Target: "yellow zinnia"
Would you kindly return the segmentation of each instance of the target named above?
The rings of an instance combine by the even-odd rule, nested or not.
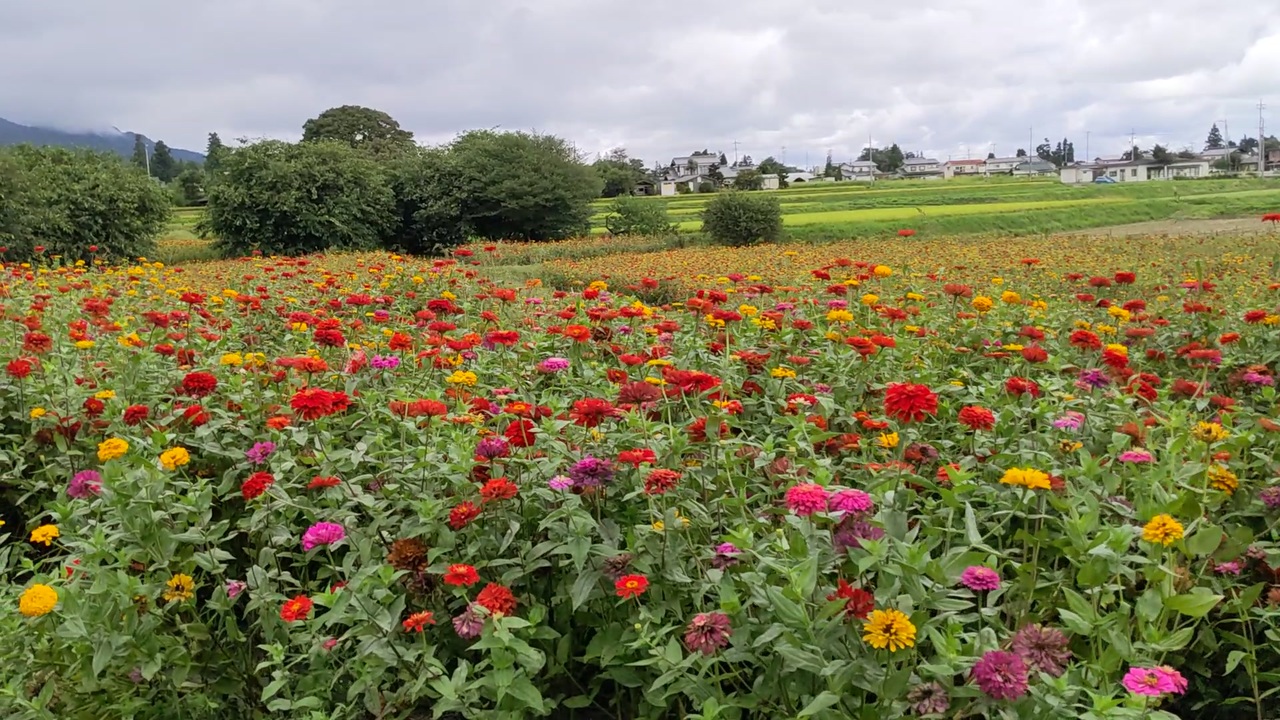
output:
[[[1025,487],[1031,489],[1050,489],[1051,485],[1048,474],[1033,468],[1010,468],[1001,476],[1000,483]]]
[[[23,592],[19,600],[19,609],[21,614],[27,617],[39,617],[47,614],[53,610],[58,600],[57,590],[47,585],[41,584],[34,584]]]
[[[174,447],[163,452],[160,456],[160,462],[165,469],[172,471],[189,463],[190,459],[189,453],[185,448],[179,447]]]
[[[853,316],[852,313],[844,309],[831,309],[826,315],[827,321],[836,323],[849,322],[853,320]]]
[[[897,447],[899,443],[899,436],[897,432],[881,433],[877,438],[877,445],[883,448],[890,449]]]
[[[1184,528],[1178,521],[1168,514],[1161,514],[1154,517],[1143,527],[1143,539],[1150,542],[1168,546],[1183,537]]]
[[[102,463],[122,456],[129,450],[129,445],[127,441],[119,438],[110,438],[98,444],[97,457]]]
[[[167,581],[167,589],[163,594],[163,598],[167,601],[183,601],[191,599],[194,595],[193,591],[194,585],[194,580],[190,575],[182,574],[176,574]]]
[[[917,630],[906,614],[896,609],[872,610],[864,626],[863,639],[875,649],[887,649],[891,652],[913,647]]]
[[[770,375],[775,378],[796,378],[796,372],[792,369],[782,366],[781,366],[770,369]]]
[[[30,542],[47,546],[51,546],[52,540],[60,537],[60,531],[55,525],[49,524],[45,524],[34,529],[31,533],[30,538]]]
[[[1226,467],[1218,465],[1210,466],[1207,472],[1209,487],[1226,493],[1231,496],[1238,487],[1239,484],[1237,475]]]
[[[1229,438],[1231,434],[1218,423],[1203,422],[1199,422],[1192,433],[1195,438],[1206,443],[1220,442]]]
[[[971,302],[971,305],[976,312],[986,312],[992,309],[994,302],[988,297],[979,295],[973,298]]]
[[[446,378],[446,382],[451,384],[460,385],[473,386],[477,383],[478,379],[477,375],[470,371],[456,370]]]

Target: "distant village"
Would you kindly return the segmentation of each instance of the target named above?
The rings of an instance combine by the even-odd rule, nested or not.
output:
[[[703,151],[672,159],[668,165],[656,167],[649,177],[637,183],[634,194],[671,196],[686,193],[709,192],[728,187],[757,190],[773,190],[799,183],[852,181],[867,182],[908,179],[941,180],[963,177],[1013,176],[1018,177],[1057,177],[1066,184],[1136,182],[1202,178],[1223,174],[1271,174],[1280,172],[1280,144],[1268,137],[1266,153],[1250,152],[1221,142],[1200,152],[1184,151],[1173,153],[1158,146],[1147,152],[1135,148],[1117,158],[1099,158],[1085,162],[1073,161],[1069,143],[1059,144],[1059,150],[1048,157],[1028,156],[1021,149],[1016,156],[998,157],[993,154],[984,159],[951,159],[945,161],[906,153],[892,171],[869,159],[882,151],[863,152],[862,159],[834,164],[828,156],[826,166],[807,169],[791,168],[769,158],[757,166],[748,155],[731,163],[723,153]]]

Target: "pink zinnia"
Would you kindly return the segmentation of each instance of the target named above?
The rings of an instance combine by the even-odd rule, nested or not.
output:
[[[1129,450],[1121,453],[1118,457],[1118,462],[1131,463],[1152,463],[1154,458],[1150,452],[1143,450]]]
[[[691,652],[699,652],[705,655],[713,655],[728,644],[731,632],[730,621],[729,617],[722,612],[715,611],[697,614],[688,624],[684,638],[685,645]]]
[[[825,509],[828,495],[827,490],[820,485],[809,483],[802,483],[788,489],[785,496],[785,501],[788,508],[801,516],[808,516]]]
[[[313,525],[305,531],[302,540],[302,546],[305,551],[309,551],[320,545],[330,545],[345,539],[345,530],[341,524],[327,522],[320,522]]]
[[[1122,680],[1122,684],[1133,694],[1148,696],[1159,696],[1165,694],[1180,694],[1185,690],[1186,682],[1177,671],[1164,667],[1150,668],[1132,667]]]
[[[983,693],[996,700],[1015,700],[1023,696],[1027,691],[1028,673],[1026,665],[1018,655],[1007,651],[995,650],[984,654],[972,670],[973,678]]]
[[[961,584],[973,591],[991,591],[1000,588],[1000,575],[994,570],[984,566],[970,566],[963,571],[960,580]]]
[[[830,496],[827,501],[827,510],[833,512],[864,513],[869,512],[874,506],[872,498],[865,492],[855,489],[841,489]]]

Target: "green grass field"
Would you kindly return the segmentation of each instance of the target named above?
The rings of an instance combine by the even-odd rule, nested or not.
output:
[[[905,227],[927,234],[1047,234],[1147,221],[1242,217],[1280,210],[1280,179],[1243,178],[1099,185],[1065,185],[1054,179],[995,178],[924,182],[896,181],[877,183],[808,183],[769,193],[779,199],[789,240],[805,242],[818,242],[892,234]],[[213,258],[212,249],[193,232],[203,211],[199,208],[177,209],[160,242],[156,259],[168,263],[196,261]],[[701,228],[701,214],[714,194],[647,198],[642,201],[663,204],[680,233],[696,234]],[[592,235],[602,235],[612,200],[593,201]],[[627,246],[647,241],[628,239]],[[669,244],[678,241],[654,239]]]

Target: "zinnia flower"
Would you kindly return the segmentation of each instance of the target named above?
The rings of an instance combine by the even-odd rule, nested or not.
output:
[[[697,614],[688,624],[684,637],[684,643],[691,652],[699,652],[705,655],[710,656],[727,646],[730,636],[730,619],[725,613],[717,611]]]
[[[291,623],[296,621],[305,620],[309,615],[313,607],[313,603],[311,599],[304,595],[298,595],[285,602],[281,609],[280,615],[283,620]]]
[[[345,539],[345,528],[340,524],[328,522],[319,522],[314,524],[305,531],[301,543],[304,551],[309,551],[320,545],[328,546]]]
[[[248,477],[241,485],[241,492],[242,496],[246,501],[251,500],[261,495],[266,491],[268,487],[274,483],[275,479],[271,473],[265,472],[255,472]]]
[[[809,483],[803,483],[791,487],[786,491],[785,502],[788,508],[800,516],[808,516],[826,509],[828,494],[826,489],[820,485]]]
[[[950,706],[948,694],[943,686],[935,681],[915,686],[907,695],[907,700],[912,706],[914,713],[921,716],[934,715],[940,715],[946,713]]]
[[[611,483],[614,477],[613,467],[609,460],[587,455],[569,468],[568,475],[576,487],[594,487]]]
[[[916,629],[907,615],[898,610],[892,609],[872,611],[864,625],[863,639],[875,649],[887,649],[891,652],[912,647],[915,643]]]
[[[1178,521],[1168,514],[1160,514],[1153,517],[1143,528],[1143,539],[1150,542],[1168,546],[1183,537],[1184,528]]]
[[[1164,666],[1151,668],[1131,667],[1122,680],[1123,686],[1135,695],[1154,697],[1166,694],[1181,694],[1185,691],[1187,684],[1185,680],[1179,672]]]
[[[98,472],[93,470],[84,470],[77,473],[72,479],[67,488],[67,495],[78,500],[100,492],[102,478]]]
[[[481,634],[484,624],[484,615],[476,608],[481,607],[475,603],[471,603],[464,612],[453,618],[452,623],[457,634],[464,639],[473,639]]]
[[[231,580],[226,582],[225,587],[225,591],[229,599],[234,599],[246,589],[247,585],[244,581],[236,580]]]
[[[845,600],[844,615],[846,619],[866,619],[874,608],[874,596],[866,590],[852,586],[842,578],[838,580],[837,591],[827,595],[827,601]]]
[[[275,443],[268,441],[256,442],[245,454],[247,460],[254,465],[263,465],[276,449]]]
[[[58,595],[55,589],[47,585],[38,583],[26,588],[19,599],[19,612],[26,617],[39,617],[47,614],[54,609],[58,601]]]
[[[44,524],[34,529],[30,535],[30,541],[34,544],[41,544],[47,547],[51,546],[53,540],[60,536],[60,532],[56,525],[50,524]]]
[[[435,625],[434,614],[430,611],[421,611],[412,614],[402,622],[403,629],[407,632],[413,632],[422,633],[427,625]]]
[[[907,383],[893,383],[888,385],[885,392],[884,407],[886,415],[895,418],[904,423],[923,421],[925,417],[935,415],[938,407],[938,397],[927,386]]]
[[[831,512],[854,513],[868,513],[873,509],[874,503],[870,495],[860,490],[847,488],[838,490],[827,498],[827,511]]]
[[[187,465],[191,459],[189,453],[185,448],[179,447],[175,447],[167,450],[161,454],[159,459],[162,466],[165,470],[173,471],[180,467]]]
[[[1137,449],[1125,451],[1120,454],[1117,459],[1119,462],[1130,463],[1150,463],[1154,461],[1153,455],[1149,451]]]
[[[648,579],[643,575],[634,574],[630,575],[625,575],[618,579],[615,584],[615,592],[618,597],[626,599],[639,596],[647,590],[649,583]]]
[[[958,418],[959,422],[973,430],[990,430],[994,428],[995,421],[995,417],[991,410],[978,406],[966,406],[959,411]]]
[[[1011,649],[1033,669],[1055,677],[1062,676],[1071,657],[1067,637],[1057,629],[1037,624],[1030,624],[1021,628],[1012,638]]]
[[[166,583],[166,589],[162,597],[168,602],[189,600],[194,597],[194,579],[189,575],[180,573],[173,576]]]
[[[1000,575],[994,570],[984,566],[970,566],[963,571],[960,578],[960,583],[972,591],[994,591],[1000,587]]]
[[[479,578],[478,572],[475,567],[465,564],[451,564],[448,568],[442,580],[447,584],[454,586],[463,586],[468,587],[478,582]]]
[[[97,453],[98,461],[105,462],[122,456],[129,450],[129,445],[127,441],[119,438],[110,438],[98,444]]]
[[[1025,487],[1031,489],[1043,489],[1047,490],[1051,488],[1049,477],[1045,472],[1031,468],[1022,469],[1012,468],[1005,471],[1000,480],[1001,483]]]
[[[517,605],[516,600],[510,589],[496,583],[490,583],[477,595],[476,602],[494,615],[510,615],[515,612]]]
[[[1011,652],[999,650],[986,652],[973,668],[972,675],[980,690],[994,700],[1015,700],[1023,696],[1027,691],[1028,673],[1025,663],[1019,656]]]

